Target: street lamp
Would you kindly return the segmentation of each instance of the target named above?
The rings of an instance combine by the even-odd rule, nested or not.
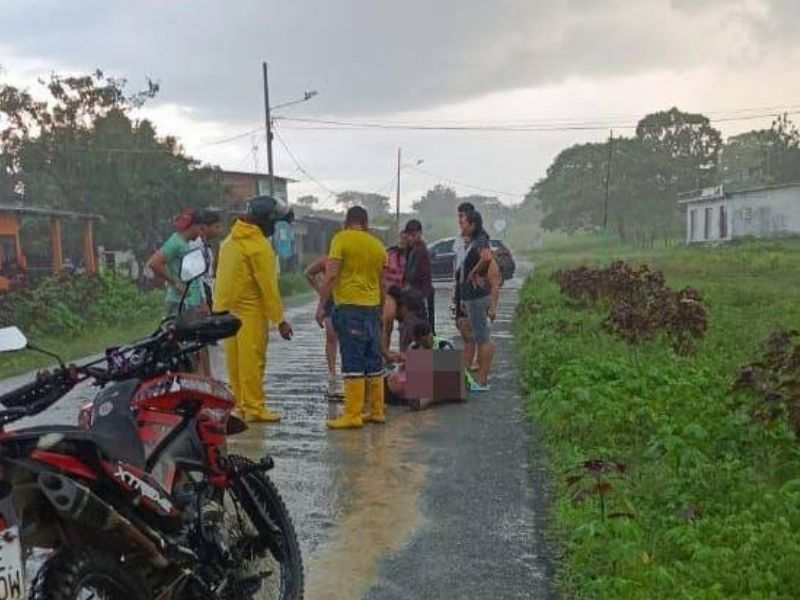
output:
[[[417,166],[424,163],[424,159],[419,159],[412,163],[402,164],[402,151],[398,147],[397,170],[396,203],[396,222],[397,234],[399,237],[400,231],[400,205],[401,183],[401,172],[403,168]]]

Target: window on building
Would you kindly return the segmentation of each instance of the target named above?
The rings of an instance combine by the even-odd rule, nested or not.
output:
[[[727,216],[727,211],[725,206],[721,205],[719,208],[719,235],[720,239],[727,239],[728,235]]]
[[[0,235],[0,264],[7,265],[12,265],[17,264],[18,260],[16,249],[16,237],[11,235]]]
[[[711,224],[713,216],[713,208],[706,208],[704,212],[705,212],[704,228],[704,239],[708,240],[711,236]]]
[[[693,208],[690,212],[689,237],[690,241],[697,239],[697,210]]]

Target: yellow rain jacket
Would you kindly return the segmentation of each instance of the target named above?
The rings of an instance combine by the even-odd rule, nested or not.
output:
[[[218,262],[214,294],[214,311],[228,311],[241,319],[242,325],[236,337],[225,339],[226,359],[230,383],[238,405],[245,417],[256,416],[264,411],[266,402],[264,377],[267,355],[268,331],[271,323],[277,325],[285,320],[278,282],[275,253],[270,243],[258,226],[237,219],[228,237],[221,244]]]

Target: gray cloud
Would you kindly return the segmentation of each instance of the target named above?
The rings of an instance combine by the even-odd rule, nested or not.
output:
[[[110,3],[97,0],[67,3],[56,0],[14,0],[4,3],[4,42],[21,56],[40,58],[72,68],[103,67],[128,76],[135,82],[150,76],[162,81],[162,99],[196,107],[201,118],[248,120],[260,114],[260,60],[270,60],[274,102],[296,97],[311,86],[324,93],[307,110],[343,114],[379,114],[432,106],[497,91],[559,81],[571,76],[634,73],[649,69],[692,67],[714,59],[703,52],[703,40],[691,40],[692,23],[712,12],[735,11],[745,0],[598,0],[591,2],[572,0],[300,0],[173,1],[147,0],[131,3]],[[792,10],[792,3],[773,0],[777,10]],[[679,13],[679,18],[663,19],[670,11]]]

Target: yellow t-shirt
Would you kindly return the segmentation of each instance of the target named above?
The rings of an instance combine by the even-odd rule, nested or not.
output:
[[[361,230],[347,229],[336,234],[331,243],[329,258],[339,261],[341,265],[338,279],[333,291],[335,305],[350,305],[370,307],[378,307],[381,302],[381,283],[383,270],[387,264],[387,252],[382,243],[370,233]]]

